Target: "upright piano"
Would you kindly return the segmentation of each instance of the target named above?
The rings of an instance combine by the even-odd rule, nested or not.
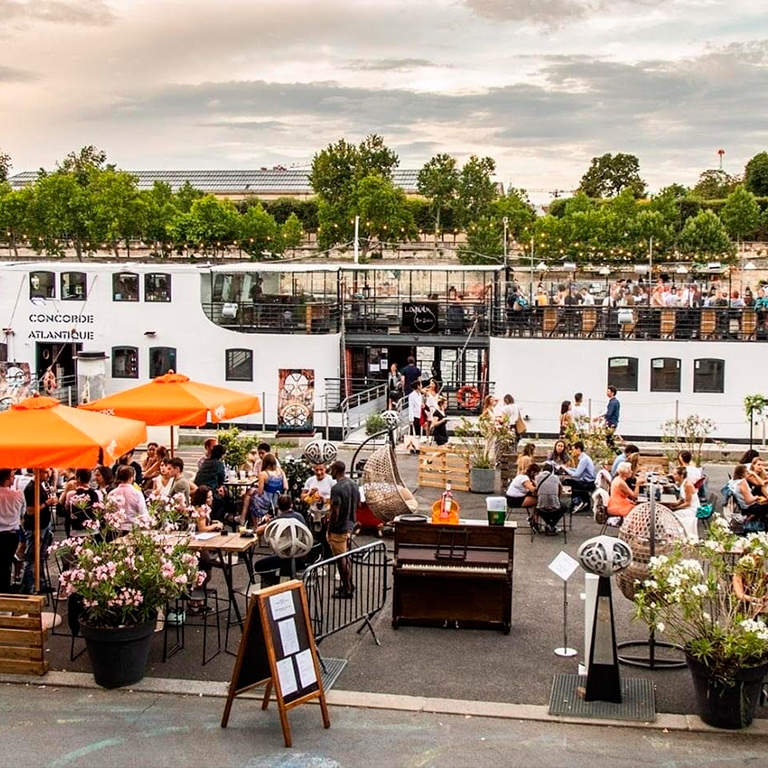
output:
[[[394,525],[395,535],[392,624],[395,629],[401,624],[456,627],[483,627],[500,629],[506,634],[510,633],[513,581],[514,545],[516,523],[508,522],[501,526],[490,526],[484,521],[462,520],[459,525],[447,525],[424,522],[396,521]]]

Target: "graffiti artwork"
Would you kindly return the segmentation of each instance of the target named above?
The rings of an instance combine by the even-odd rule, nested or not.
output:
[[[0,362],[0,410],[7,410],[13,404],[31,395],[33,391],[33,384],[29,363],[7,362]]]
[[[314,369],[279,369],[278,406],[278,432],[294,434],[314,434],[313,416],[314,406]]]

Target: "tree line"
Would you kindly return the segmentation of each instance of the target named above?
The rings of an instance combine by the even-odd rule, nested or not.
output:
[[[116,253],[140,239],[159,255],[182,249],[215,253],[234,246],[256,259],[274,257],[302,243],[305,232],[316,232],[319,250],[351,245],[357,227],[363,260],[372,250],[420,239],[425,232],[435,233],[435,248],[444,233],[466,232],[466,242],[458,248],[463,263],[498,263],[506,250],[538,259],[598,263],[645,261],[652,251],[654,260],[734,260],[741,241],[768,237],[768,152],[759,153],[748,162],[741,178],[717,170],[704,171],[693,189],[674,183],[649,197],[636,156],[621,153],[593,158],[574,196],[553,201],[546,216],[537,216],[524,190],[510,188],[504,194],[494,180],[495,160],[473,155],[461,166],[450,154],[435,154],[418,173],[418,198],[409,198],[392,180],[400,159],[379,135],[371,134],[357,145],[340,139],[314,155],[309,179],[316,194],[314,200],[278,199],[270,202],[250,198],[236,204],[218,199],[186,184],[174,192],[166,183],[156,182],[151,190],[139,191],[135,177],[107,163],[105,154],[91,146],[69,154],[50,174],[42,170],[31,186],[13,191],[7,181],[11,159],[0,151],[0,235],[14,251],[22,240],[39,252],[59,256],[69,244],[80,258],[107,245]]]

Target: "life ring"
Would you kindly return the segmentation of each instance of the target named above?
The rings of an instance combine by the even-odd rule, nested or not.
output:
[[[457,400],[458,404],[461,408],[470,410],[476,408],[480,401],[480,392],[476,387],[469,385],[464,385],[457,391]]]

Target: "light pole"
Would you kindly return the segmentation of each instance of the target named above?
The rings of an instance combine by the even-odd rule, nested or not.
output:
[[[653,236],[651,236],[649,240],[649,280],[652,280],[653,256]]]
[[[532,233],[531,240],[531,256],[530,279],[530,306],[533,307],[533,291],[534,269],[535,243],[535,238]]]
[[[508,247],[507,243],[508,223],[508,217],[504,216],[502,220],[504,227],[503,246],[504,264],[505,272],[508,265]]]
[[[359,263],[359,215],[356,215],[354,221],[354,263],[357,264]]]

